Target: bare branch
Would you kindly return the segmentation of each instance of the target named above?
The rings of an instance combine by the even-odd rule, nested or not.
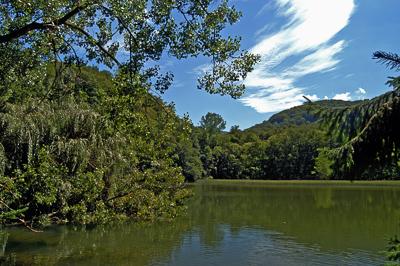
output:
[[[311,101],[307,96],[303,95],[302,97],[309,103],[312,103],[312,99]]]
[[[24,219],[18,218],[17,220],[21,222],[25,227],[31,231],[36,233],[40,233],[44,231],[37,230],[31,227]]]

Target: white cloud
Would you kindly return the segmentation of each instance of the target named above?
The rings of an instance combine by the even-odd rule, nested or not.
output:
[[[350,92],[347,92],[343,93],[337,94],[331,99],[337,100],[350,101],[352,99],[351,96]]]
[[[271,112],[278,111],[298,105],[304,102],[302,96],[306,88],[296,87],[296,82],[303,77],[311,74],[330,71],[334,69],[340,61],[336,56],[345,48],[346,42],[342,40],[330,44],[333,37],[347,25],[355,7],[354,0],[338,0],[332,1],[310,0],[274,0],[278,8],[278,14],[287,18],[288,22],[277,32],[262,38],[250,51],[261,55],[262,61],[248,77],[245,81],[245,86],[256,89],[241,100],[245,105],[253,107],[259,112]],[[284,60],[299,57],[303,57],[292,65],[288,66]]]
[[[277,110],[282,110],[290,108],[294,106],[301,105],[305,100],[300,92],[302,89],[294,88],[286,91],[264,94],[254,94],[241,100],[247,106],[253,107],[257,112],[262,113],[274,112]],[[320,98],[316,95],[304,95],[312,101],[316,101]]]
[[[366,90],[362,88],[358,88],[356,91],[356,94],[362,95],[366,94]]]
[[[303,102],[303,98],[300,96],[299,98],[299,89],[293,89],[291,90],[287,90],[283,92],[279,92],[266,94],[255,94],[251,96],[244,98],[242,101],[245,105],[253,107],[256,111],[262,113],[273,112],[277,110],[287,109],[296,105],[299,105]]]
[[[317,101],[321,99],[316,95],[315,94],[313,95],[305,95],[305,98],[306,96],[309,100],[313,101]]]
[[[367,92],[366,90],[360,87],[361,88],[359,88],[355,91],[355,95],[356,94],[358,99],[360,100],[364,100],[365,99],[365,95]]]

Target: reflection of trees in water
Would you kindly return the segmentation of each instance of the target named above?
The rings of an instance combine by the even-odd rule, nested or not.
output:
[[[12,262],[12,257],[5,255],[5,251],[7,243],[8,237],[8,233],[4,231],[1,231],[0,232],[0,265],[4,265],[11,264],[10,262]],[[1,227],[0,229],[1,230]]]
[[[323,250],[342,250],[348,248],[356,248],[370,250],[380,250],[385,246],[386,238],[398,230],[397,222],[400,218],[400,190],[387,188],[321,187],[282,186],[268,187],[200,184],[195,187],[196,196],[191,200],[187,214],[170,223],[142,224],[132,224],[98,227],[91,229],[78,229],[71,227],[56,227],[39,234],[32,233],[22,229],[10,229],[5,254],[10,259],[7,264],[29,265],[33,263],[49,265],[56,264],[128,264],[134,261],[134,265],[146,265],[170,259],[171,255],[182,250],[185,237],[199,237],[200,245],[217,250],[225,240],[241,236],[248,230],[256,230],[262,237],[263,233],[278,232],[305,246],[311,247],[317,245]],[[7,238],[7,234],[0,234],[0,253]]]
[[[133,224],[97,227],[93,229],[78,229],[71,227],[58,227],[39,234],[33,234],[20,229],[15,229],[10,231],[10,236],[6,250],[6,255],[16,254],[15,261],[17,265],[54,265],[58,264],[101,265],[108,264],[127,265],[131,264],[133,259],[135,265],[146,265],[150,264],[152,260],[162,259],[169,256],[173,249],[180,246],[183,234],[182,233],[190,229],[182,223],[178,226],[172,223],[162,223],[158,224]]]
[[[330,188],[323,188],[325,189],[313,190],[313,192],[315,203],[317,208],[325,208],[323,209],[332,208],[335,204],[332,197],[332,189]]]
[[[217,185],[198,186],[197,191],[198,196],[191,206],[191,219],[200,227],[203,232],[210,232],[211,235],[202,236],[206,239],[210,239],[214,241],[212,233],[219,228],[213,229],[207,228],[216,226],[210,219],[216,221],[220,224],[226,224],[231,226],[232,230],[239,230],[243,227],[260,227],[267,230],[272,230],[284,233],[305,243],[317,244],[326,249],[359,248],[364,248],[368,250],[380,250],[385,244],[385,239],[392,231],[398,231],[397,222],[400,218],[400,190],[387,188],[350,187],[298,186],[276,186],[272,188],[252,186]]]
[[[0,231],[0,257],[4,256],[8,237],[8,233]]]

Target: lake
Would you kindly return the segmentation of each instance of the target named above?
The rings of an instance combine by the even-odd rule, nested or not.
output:
[[[41,233],[34,233],[22,228],[8,228],[6,234],[0,234],[0,256],[7,259],[7,264],[28,265],[212,265],[381,265],[385,262],[383,252],[390,237],[399,234],[400,210],[400,186],[389,183],[371,183],[273,182],[219,181],[209,181],[193,185],[195,196],[190,200],[187,213],[172,222],[160,222],[152,224],[126,224],[83,229],[69,226],[54,226]]]

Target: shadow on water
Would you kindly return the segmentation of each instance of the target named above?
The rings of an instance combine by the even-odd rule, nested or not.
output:
[[[303,186],[243,185],[236,183],[204,183],[194,186],[196,196],[191,200],[187,214],[171,223],[141,224],[130,224],[100,227],[88,230],[64,226],[51,228],[44,233],[36,234],[20,228],[11,228],[0,234],[0,259],[3,263],[21,265],[200,265],[375,265],[382,264],[383,258],[380,252],[385,246],[388,238],[399,231],[400,211],[400,188],[380,187],[332,186]]]

